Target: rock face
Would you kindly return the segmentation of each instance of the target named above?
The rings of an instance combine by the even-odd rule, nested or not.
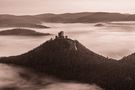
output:
[[[64,33],[60,34],[59,32],[59,36],[57,36],[53,41],[52,39],[44,43],[38,47],[26,53],[21,55],[8,57],[4,57],[0,59],[0,63],[19,65],[24,67],[28,67],[33,69],[36,71],[46,73],[65,80],[73,80],[86,83],[94,83],[98,85],[106,90],[134,90],[135,88],[134,84],[135,82],[135,66],[125,64],[121,63],[118,61],[106,58],[93,52],[89,50],[84,46],[82,44],[75,40],[70,39],[64,36]]]
[[[23,29],[18,28],[9,30],[0,31],[0,35],[9,35],[22,36],[39,36],[52,35],[48,33],[43,33],[37,32],[33,30],[27,29]]]

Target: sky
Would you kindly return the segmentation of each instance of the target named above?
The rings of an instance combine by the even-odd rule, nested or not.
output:
[[[0,14],[6,14],[23,15],[31,15],[47,13],[66,13],[83,12],[112,12],[129,13],[135,13],[135,0],[0,0]]]

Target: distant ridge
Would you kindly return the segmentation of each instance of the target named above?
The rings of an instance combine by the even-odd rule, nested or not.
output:
[[[0,16],[0,27],[25,27],[42,28],[49,28],[46,26],[40,25],[45,22],[54,23],[94,23],[103,22],[120,21],[135,21],[135,14],[126,14],[116,13],[100,12],[81,12],[79,13],[72,13],[56,14],[48,13],[44,14],[34,15],[24,15],[18,16],[14,15],[2,14]]]
[[[118,21],[134,21],[135,19],[135,15],[127,14],[116,13],[100,12],[83,12],[81,13],[72,13],[56,14],[46,14],[36,15],[36,17],[46,22],[66,23],[92,23],[103,22]]]
[[[25,15],[23,16],[19,16],[11,15],[5,14],[7,15],[3,14],[1,15],[0,16],[0,27],[4,28],[9,27],[21,27],[36,28],[49,28],[49,27],[42,25],[41,26],[41,21],[32,16]]]
[[[15,29],[12,29],[0,31],[0,35],[5,35],[3,36],[9,35],[22,36],[45,36],[50,35],[52,34],[46,33],[36,32],[36,31],[29,29],[17,28],[13,28]]]
[[[66,36],[64,36],[64,32],[60,32],[56,37],[55,39],[51,39],[44,43],[38,47],[28,52],[21,55],[16,56],[6,57],[0,58],[0,63],[10,64],[17,65],[25,67],[29,67],[37,72],[41,72],[49,74],[61,79],[66,80],[72,80],[84,83],[95,84],[99,85],[102,88],[106,90],[134,90],[135,88],[134,83],[135,85],[135,67],[134,65],[130,65],[111,59],[106,58],[91,51],[87,49],[87,48],[77,41],[71,39]]]

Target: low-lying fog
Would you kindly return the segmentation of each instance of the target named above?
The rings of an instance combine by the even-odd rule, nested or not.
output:
[[[10,66],[2,64],[0,64],[0,90],[104,90],[99,87],[93,84],[93,85],[79,83],[71,82],[61,81],[59,80],[46,75],[40,74],[36,74],[33,72],[27,69],[19,67]]]
[[[107,57],[107,56],[112,58],[119,59],[132,53],[135,52],[135,22],[113,22],[109,23],[103,23],[103,26],[95,26],[95,24],[85,23],[86,24],[80,23],[75,23],[77,24],[71,23],[66,24],[62,23],[45,23],[43,24],[52,28],[44,29],[32,29],[40,32],[42,32],[56,34],[60,31],[65,31],[65,34],[69,37],[73,39],[76,39],[86,46],[86,47],[95,52],[99,54]],[[0,36],[0,56],[8,56],[21,54],[26,52],[38,46],[39,45],[52,37],[53,37],[54,39],[55,35],[51,36],[34,37],[22,36]],[[9,28],[7,28],[1,28],[0,30],[5,30]]]

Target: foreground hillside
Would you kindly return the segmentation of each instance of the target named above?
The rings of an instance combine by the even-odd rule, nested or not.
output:
[[[84,46],[82,44],[75,40],[70,39],[64,36],[62,32],[53,40],[50,40],[44,43],[38,47],[24,54],[16,56],[6,57],[1,58],[0,61],[1,63],[12,64],[31,68],[38,72],[48,73],[46,74],[52,75],[61,79],[68,80],[72,80],[84,83],[95,84],[96,84],[103,88],[107,90],[134,90],[135,88],[134,83],[135,85],[135,68],[134,66],[121,63],[115,60],[106,58],[93,52],[89,50]]]

